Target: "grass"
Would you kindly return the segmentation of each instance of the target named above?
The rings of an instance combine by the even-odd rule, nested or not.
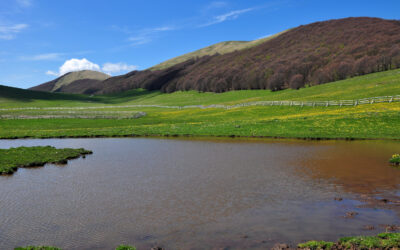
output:
[[[65,164],[67,160],[79,157],[79,156],[92,153],[92,152],[81,148],[79,149],[75,149],[69,148],[59,149],[49,146],[41,147],[43,146],[37,146],[35,147],[22,147],[6,149],[0,149],[0,173],[1,175],[14,173],[17,169],[21,167],[25,167],[42,166],[47,163],[61,163]]]
[[[400,154],[394,154],[390,160],[388,161],[391,163],[395,165],[399,165],[400,163]]]
[[[192,109],[178,110],[149,108],[143,110],[148,114],[138,119],[32,119],[28,120],[16,119],[0,119],[0,138],[6,139],[31,137],[36,138],[67,137],[85,137],[138,136],[154,135],[169,136],[245,136],[268,137],[307,138],[347,138],[366,139],[370,138],[393,139],[400,139],[400,104],[395,102],[390,104],[377,104],[354,107],[332,107],[328,108],[322,107],[247,107],[228,110],[220,109]]]
[[[400,248],[400,233],[382,233],[375,236],[366,236],[346,237],[342,238],[336,243],[332,242],[318,241],[311,241],[304,243],[298,244],[298,248],[315,250],[318,249],[333,249],[331,248],[340,249],[385,249]]]
[[[117,247],[116,250],[136,250],[136,248],[128,245],[121,245]]]
[[[208,92],[202,93],[194,91],[179,91],[167,94],[159,91],[149,91],[141,89],[136,89],[112,95],[96,96],[92,97],[85,95],[80,95],[57,93],[38,92],[2,86],[0,86],[0,109],[5,108],[38,107],[83,107],[94,106],[117,105],[145,104],[152,105],[193,105],[228,104],[226,105],[256,101],[265,101],[272,100],[277,101],[284,100],[307,101],[346,100],[380,96],[395,95],[400,95],[400,69],[382,72],[351,78],[344,80],[296,90],[289,89],[280,91],[273,92],[269,90],[249,90],[231,91],[223,93],[212,93]]]
[[[311,250],[318,249],[331,249],[334,245],[335,244],[334,242],[316,241],[309,241],[305,243],[302,243],[298,244],[298,248],[307,249],[313,249]]]
[[[83,95],[76,95],[36,92],[5,87],[0,87],[0,117],[10,117],[15,119],[0,119],[0,138],[4,139],[29,137],[36,138],[66,137],[157,136],[232,136],[306,138],[341,138],[364,139],[400,139],[400,102],[339,107],[257,106],[235,108],[227,110],[216,108],[202,109],[198,108],[182,109],[173,109],[149,107],[134,108],[128,105],[199,105],[222,104],[229,105],[253,101],[274,100],[302,100],[307,101],[353,99],[400,94],[400,70],[393,70],[353,78],[332,83],[295,90],[287,90],[272,92],[268,90],[246,90],[221,93],[199,93],[194,91],[178,92],[169,94],[138,89],[117,94],[91,97]],[[89,119],[67,118],[58,117],[62,114],[85,114]],[[119,119],[140,112],[145,112],[146,116],[136,119]],[[86,114],[97,113],[113,119],[92,119]],[[20,117],[27,117],[39,119],[18,119]],[[26,108],[17,110],[10,110],[14,108]],[[43,119],[50,115],[51,119]]]

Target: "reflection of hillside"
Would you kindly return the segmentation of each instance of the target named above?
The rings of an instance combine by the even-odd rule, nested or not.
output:
[[[311,155],[307,155],[294,164],[302,166],[297,171],[300,175],[309,177],[334,184],[348,192],[359,194],[377,194],[384,190],[396,192],[400,187],[400,170],[390,167],[388,160],[391,154],[400,151],[400,143],[396,142],[364,141],[358,142],[328,142],[324,145],[332,145],[332,147],[318,148],[315,154]]]

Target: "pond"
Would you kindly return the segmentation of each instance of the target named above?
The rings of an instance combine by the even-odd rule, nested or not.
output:
[[[94,151],[93,155],[70,161],[65,166],[49,165],[39,168],[20,169],[12,176],[0,176],[0,249],[7,249],[24,245],[52,245],[67,249],[112,249],[121,244],[130,244],[142,249],[159,246],[169,249],[265,249],[279,242],[294,244],[306,240],[335,240],[339,237],[351,235],[368,235],[385,231],[385,225],[400,225],[400,170],[390,166],[388,160],[392,154],[400,152],[400,141],[311,141],[287,140],[197,139],[124,138],[96,138],[92,139],[46,139],[0,140],[0,148],[23,146],[50,145],[57,147],[82,147]],[[373,230],[366,230],[365,226],[374,226]]]

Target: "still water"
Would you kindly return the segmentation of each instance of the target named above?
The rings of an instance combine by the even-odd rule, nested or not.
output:
[[[49,165],[39,168],[19,169],[13,176],[0,176],[0,249],[11,249],[16,246],[29,245],[52,245],[67,249],[112,249],[121,244],[135,245],[139,250],[159,246],[169,249],[265,249],[278,242],[295,243],[307,240],[335,240],[343,235],[374,234],[385,230],[381,225],[390,224],[400,224],[400,213],[398,208],[380,208],[364,206],[365,199],[373,197],[400,200],[400,170],[389,166],[387,162],[392,153],[400,152],[400,141],[324,141],[318,142],[282,140],[243,140],[227,139],[177,140],[153,138],[112,138],[107,139],[54,139],[0,140],[0,148],[22,146],[50,145],[58,147],[83,147],[94,151],[93,155],[71,161],[65,166]],[[354,218],[345,218],[346,212],[358,212]],[[363,229],[367,225],[373,225],[376,229],[369,231]],[[343,201],[333,200],[339,196]]]

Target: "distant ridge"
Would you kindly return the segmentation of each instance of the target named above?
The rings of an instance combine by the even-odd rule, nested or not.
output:
[[[233,90],[252,89],[269,89],[274,91],[289,88],[297,89],[306,86],[311,86],[355,76],[392,69],[400,68],[400,21],[366,17],[354,17],[313,23],[294,28],[271,37],[250,42],[227,42],[218,44],[172,59],[147,70],[139,71],[133,71],[124,75],[108,78],[104,80],[82,80],[58,89],[38,87],[32,88],[38,90],[93,94],[104,94],[115,93],[137,88],[167,92],[194,90],[206,92],[221,92]]]
[[[32,90],[54,92],[62,92],[82,94],[91,94],[89,89],[93,88],[97,90],[97,85],[101,83],[104,80],[108,79],[110,76],[104,73],[96,71],[86,70],[81,70],[83,71],[70,72],[56,79],[42,84],[34,87],[30,88]]]
[[[105,80],[102,87],[97,93],[113,93],[135,88],[142,88],[150,90],[160,90],[164,92],[172,92],[180,90],[193,90],[209,92],[220,92],[245,89],[264,89],[279,90],[289,88],[297,89],[307,85],[315,85],[339,80],[354,76],[393,69],[400,67],[400,21],[365,17],[357,17],[332,20],[303,25],[285,32],[274,38],[253,47],[221,55],[205,56],[198,59],[192,59],[162,70],[150,71],[134,71],[122,76],[114,77]]]
[[[168,60],[152,67],[148,70],[159,70],[167,68],[186,61],[188,60],[197,58],[209,55],[209,56],[217,54],[224,54],[232,52],[236,50],[241,50],[253,47],[270,40],[282,34],[288,30],[269,36],[255,40],[251,41],[228,41],[222,42],[188,53]]]

